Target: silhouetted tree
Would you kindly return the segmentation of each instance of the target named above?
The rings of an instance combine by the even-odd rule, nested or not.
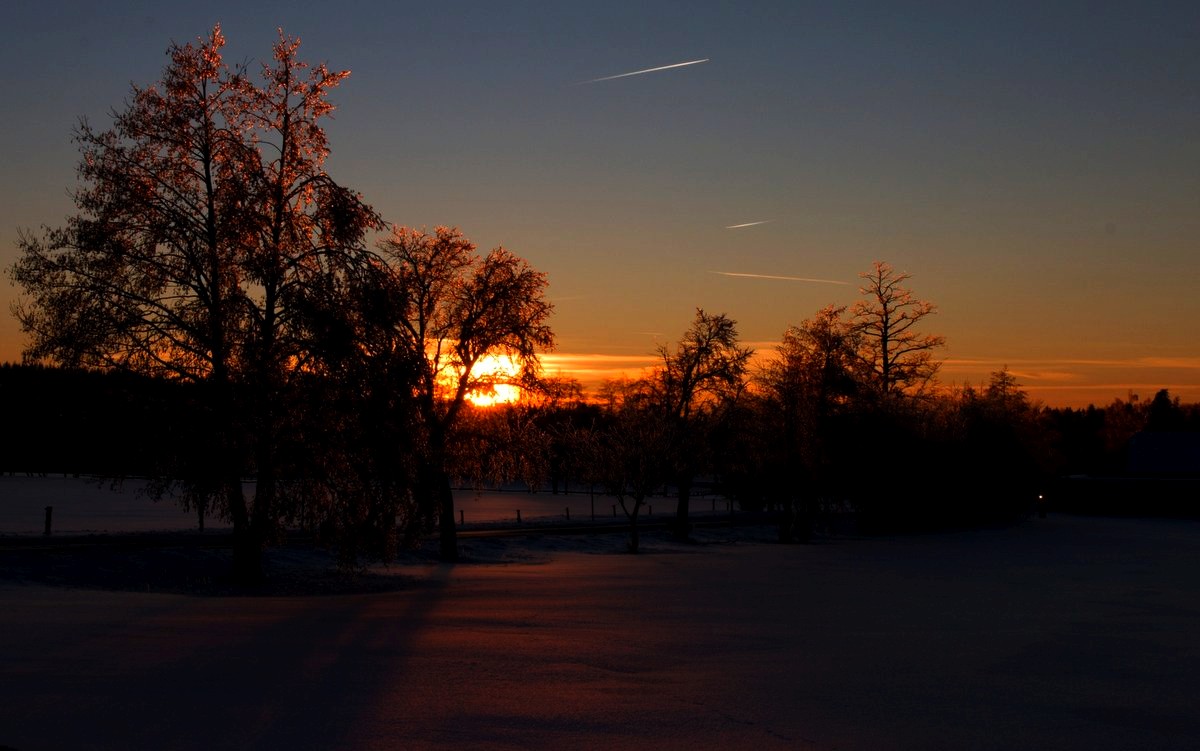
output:
[[[377,325],[376,308],[387,301],[376,297],[376,286],[352,275],[341,279],[343,286],[315,300],[306,315],[316,349],[291,408],[301,418],[294,421],[298,429],[285,434],[280,447],[287,463],[286,486],[296,496],[303,525],[316,531],[320,542],[337,547],[339,565],[355,567],[361,557],[389,560],[400,546],[415,542],[424,522],[413,495],[417,469],[413,461],[419,427],[411,386],[418,374],[418,363],[393,346],[391,332]],[[366,276],[374,276],[377,265],[361,269]]]
[[[639,522],[640,513],[648,498],[673,475],[675,446],[671,416],[663,411],[656,383],[646,378],[633,381],[611,381],[607,386],[612,399],[600,424],[588,432],[589,479],[601,485],[609,495],[616,497],[630,525],[629,551],[636,553],[640,550]]]
[[[121,369],[201,384],[197,392],[210,413],[214,499],[234,522],[236,575],[245,582],[261,578],[263,550],[287,512],[278,493],[278,442],[286,423],[294,378],[305,372],[310,350],[298,314],[306,297],[325,288],[323,279],[365,262],[364,236],[382,222],[357,194],[334,182],[323,169],[329,149],[320,121],[333,109],[326,96],[349,74],[303,63],[297,56],[299,41],[281,36],[257,83],[242,69],[230,69],[221,58],[224,39],[218,27],[195,44],[174,45],[160,84],[134,88],[125,109],[115,113],[112,129],[101,131],[82,121],[75,135],[83,156],[78,170],[83,184],[74,196],[78,211],[63,228],[20,236],[21,256],[11,272],[28,297],[15,310],[29,341],[26,359],[105,369]],[[257,476],[253,504],[243,496],[242,477],[248,469]]]
[[[484,255],[455,228],[439,227],[432,233],[397,226],[378,246],[387,263],[379,280],[389,304],[380,308],[380,323],[394,332],[394,344],[420,365],[413,387],[421,426],[419,498],[427,514],[439,516],[440,554],[445,561],[458,559],[453,497],[448,470],[448,448],[467,394],[486,390],[515,377],[474,370],[487,355],[508,355],[521,369],[515,380],[535,378],[538,352],[553,347],[553,335],[547,322],[553,306],[545,300],[546,276],[515,255],[499,247]]]
[[[585,413],[582,386],[573,379],[553,377],[540,379],[530,388],[524,389],[515,401],[483,409],[487,413],[494,414],[500,423],[493,432],[495,439],[490,454],[496,457],[504,471],[497,478],[508,482],[520,481],[531,490],[538,490],[548,481],[554,493],[558,492],[560,484],[566,484],[579,461],[574,455],[574,423]]]
[[[452,441],[447,446],[447,472],[456,479],[470,481],[476,489],[513,483],[523,484],[530,492],[537,492],[550,474],[550,439],[538,421],[536,411],[521,401],[481,406],[474,404],[468,399],[460,413]]]
[[[901,285],[911,277],[905,273],[898,273],[887,263],[875,262],[871,271],[859,275],[866,281],[860,292],[867,298],[856,303],[851,310],[854,326],[860,341],[860,356],[871,384],[880,398],[906,393],[918,392],[931,382],[940,365],[933,358],[933,350],[944,345],[944,336],[920,334],[914,327],[937,310],[932,303],[915,299],[910,291]]]
[[[983,396],[992,407],[1004,413],[1015,413],[1024,411],[1030,406],[1028,396],[1021,387],[1015,375],[1005,366],[1000,370],[990,374],[988,383],[984,389]]]
[[[751,349],[738,346],[736,323],[724,314],[709,314],[698,308],[694,321],[675,347],[663,345],[657,350],[662,363],[653,371],[652,380],[658,406],[670,431],[674,467],[672,473],[678,492],[675,531],[677,538],[686,539],[689,532],[689,510],[691,489],[705,446],[706,423],[717,414],[717,407],[740,391],[748,361],[753,353]]]
[[[1046,410],[1043,419],[1046,429],[1052,433],[1055,443],[1054,452],[1057,462],[1054,472],[1059,475],[1075,475],[1103,474],[1105,470],[1106,453],[1103,439],[1104,409],[1090,405],[1086,408],[1077,409],[1067,408],[1051,408]]]
[[[1051,462],[1045,427],[1039,420],[1039,408],[1031,403],[1014,375],[1006,367],[991,374],[982,392],[967,387],[961,391],[956,402],[945,405],[943,411],[947,445],[943,448],[946,484],[956,491],[941,499],[938,513],[947,519],[970,522],[1013,518],[1031,508]]]
[[[1175,432],[1185,429],[1186,421],[1185,411],[1181,407],[1179,397],[1172,399],[1168,389],[1161,389],[1156,392],[1147,409],[1145,430],[1156,432]]]
[[[766,365],[756,378],[766,401],[761,418],[764,430],[773,436],[768,473],[784,473],[773,489],[782,507],[780,528],[782,541],[791,541],[798,534],[803,540],[811,533],[819,499],[832,494],[831,477],[838,453],[833,422],[861,389],[856,360],[859,338],[855,328],[843,319],[845,307],[827,306],[810,319],[788,329],[777,349],[777,358]]]
[[[543,387],[534,393],[534,399],[522,400],[524,406],[532,411],[546,442],[544,448],[550,485],[553,493],[557,494],[560,488],[569,494],[572,477],[578,479],[577,474],[581,465],[580,457],[576,456],[576,438],[579,427],[595,420],[596,410],[585,402],[583,388],[579,381],[569,378],[556,377],[543,379]]]
[[[1101,433],[1105,453],[1104,468],[1107,473],[1118,474],[1123,472],[1127,464],[1127,453],[1130,439],[1146,426],[1146,403],[1132,400],[1123,400],[1118,398],[1103,409],[1103,415]]]

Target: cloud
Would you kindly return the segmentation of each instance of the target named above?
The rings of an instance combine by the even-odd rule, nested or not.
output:
[[[1007,366],[1014,370],[1021,368],[1027,369],[1036,367],[1049,368],[1084,367],[1091,368],[1150,369],[1169,369],[1200,370],[1200,357],[1140,357],[1101,359],[1091,358],[996,358],[960,357],[946,359],[943,365],[958,369],[976,369],[985,367],[996,370]]]
[[[989,374],[1006,366],[1031,397],[1045,400],[1057,406],[1081,407],[1091,403],[1102,403],[1111,398],[1125,399],[1129,393],[1140,394],[1144,397],[1164,388],[1188,401],[1200,398],[1200,358],[1184,356],[1136,356],[1124,358],[1010,358],[970,357],[949,358],[943,362],[942,375],[960,383],[984,385]]]
[[[1200,369],[1200,358],[1194,357],[1145,357],[1139,359],[1140,363],[1146,367],[1161,368]]]
[[[758,221],[754,221],[726,226],[725,229],[737,229],[750,227],[769,223],[774,220],[760,220]]]
[[[577,378],[588,388],[594,388],[605,380],[636,377],[658,362],[658,356],[650,354],[623,355],[584,353],[547,353],[539,357],[546,372]]]
[[[699,64],[710,61],[708,58],[700,59],[645,69],[614,75],[597,78],[579,82],[577,85],[581,85],[633,76]]]
[[[789,276],[719,271],[710,271],[709,273],[725,276],[739,278],[748,278],[774,280],[792,281],[841,285],[849,285],[849,282],[834,280]]]
[[[1122,359],[958,357],[944,360],[942,373],[948,380],[947,385],[966,384],[982,387],[987,381],[988,374],[1007,366],[1032,399],[1046,401],[1057,406],[1083,407],[1090,403],[1106,403],[1115,398],[1125,399],[1131,391],[1147,398],[1161,388],[1167,388],[1173,396],[1180,396],[1185,401],[1200,401],[1200,372],[1193,380],[1187,372],[1158,373],[1157,368],[1200,369],[1200,358],[1184,357],[1134,357]],[[639,377],[662,362],[657,356],[649,353],[629,354],[569,353],[555,352],[539,356],[548,373],[577,378],[588,390],[594,390],[607,380]],[[778,341],[742,341],[742,345],[755,349],[754,362],[763,364],[777,357]]]
[[[544,365],[568,368],[582,367],[589,368],[617,369],[634,367],[639,368],[654,364],[658,359],[657,355],[651,354],[637,354],[623,355],[588,353],[547,353],[538,356]]]

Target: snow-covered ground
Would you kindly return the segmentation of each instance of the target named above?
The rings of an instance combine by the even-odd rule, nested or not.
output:
[[[45,506],[52,506],[52,532],[56,534],[121,533],[128,532],[193,530],[199,528],[196,513],[183,511],[178,504],[168,500],[156,502],[145,496],[143,480],[130,479],[118,484],[97,478],[52,476],[40,477],[0,475],[0,535],[39,535],[44,531]],[[623,516],[614,499],[598,494],[594,495],[576,490],[569,494],[554,494],[547,490],[536,492],[477,490],[467,488],[454,491],[456,508],[464,525],[516,522],[519,514],[522,521],[567,521],[612,520],[614,515]],[[644,519],[675,513],[676,499],[656,496],[642,512]],[[697,515],[720,513],[727,509],[726,501],[702,497],[693,499],[692,508]],[[206,529],[217,530],[229,525],[210,516],[205,523]],[[254,488],[248,484],[247,492],[252,493]]]
[[[20,749],[644,749],[1194,749],[1200,736],[1200,525],[1192,521],[1052,516],[1001,529],[883,539],[839,538],[808,546],[780,546],[746,530],[706,531],[702,543],[682,546],[649,534],[643,555],[573,552],[576,538],[530,537],[495,542],[525,547],[525,563],[412,564],[390,569],[406,583],[394,592],[306,597],[208,597],[55,587],[0,581],[0,745]],[[499,560],[523,560],[510,549]]]
[[[31,535],[44,533],[45,507],[52,507],[52,533],[57,534],[84,534],[102,532],[114,533],[197,529],[198,521],[195,513],[183,511],[179,505],[170,501],[155,502],[143,494],[144,481],[133,478],[115,485],[113,481],[86,477],[0,475],[0,535]],[[210,519],[205,526],[221,526],[219,522]]]

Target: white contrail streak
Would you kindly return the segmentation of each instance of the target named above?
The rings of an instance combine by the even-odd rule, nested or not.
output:
[[[655,72],[698,64],[708,62],[708,58],[684,62],[635,71],[609,76],[597,78],[579,82],[579,84],[585,84],[592,83]]]
[[[712,271],[709,273],[732,277],[791,281],[845,285],[849,285],[849,282],[833,280],[787,276],[733,272],[717,271]]]
[[[770,222],[774,220],[761,220],[759,221],[755,221],[732,225],[729,225],[724,228],[728,229],[734,229],[743,228],[765,224]]]

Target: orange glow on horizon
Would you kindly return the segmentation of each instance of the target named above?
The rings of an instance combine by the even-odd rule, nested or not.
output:
[[[1121,358],[1045,357],[958,357],[944,358],[938,377],[941,387],[949,391],[965,386],[984,388],[992,373],[1007,367],[1030,398],[1047,406],[1081,408],[1088,405],[1107,406],[1117,399],[1128,400],[1132,394],[1145,401],[1164,388],[1185,403],[1200,403],[1200,358],[1185,356],[1148,356]],[[558,352],[542,356],[542,362],[550,374],[578,380],[591,398],[605,381],[640,377],[660,361],[655,354],[610,354],[571,352]],[[756,350],[751,370],[774,357],[777,341],[749,341],[744,343]]]

